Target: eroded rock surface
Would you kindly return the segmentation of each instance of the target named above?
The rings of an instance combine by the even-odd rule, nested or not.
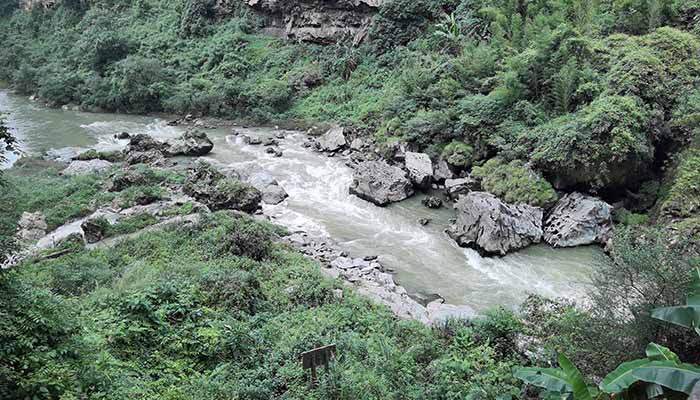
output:
[[[532,244],[541,242],[543,234],[542,225],[543,209],[522,204],[512,205],[504,203],[492,194],[484,192],[472,192],[467,195],[460,196],[455,206],[457,213],[457,221],[448,228],[448,233],[460,246],[471,247],[485,254],[494,255],[505,255],[510,252],[524,248]]]
[[[350,193],[379,206],[384,206],[390,203],[401,201],[411,196],[415,193],[412,184],[405,171],[400,168],[390,165],[384,161],[379,160],[377,161],[368,161],[359,163],[356,167],[353,174],[353,181],[350,188]]]
[[[409,172],[409,176],[414,184],[419,188],[424,190],[429,189],[432,182],[433,170],[433,165],[429,156],[424,153],[409,152],[405,153],[405,163],[406,167]]]
[[[604,244],[607,240],[612,227],[612,216],[613,206],[597,198],[578,193],[572,193],[563,197],[556,205],[547,218],[545,223],[544,238],[546,242],[555,247],[571,247],[596,243]]]
[[[91,174],[96,174],[103,173],[109,170],[113,165],[113,163],[104,160],[94,159],[96,160],[84,161],[72,161],[66,169],[61,172],[63,175],[70,176],[79,176]]]

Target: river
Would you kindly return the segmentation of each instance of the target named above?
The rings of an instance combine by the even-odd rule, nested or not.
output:
[[[246,145],[228,130],[210,128],[207,133],[216,145],[209,157],[237,168],[263,168],[275,177],[290,196],[283,204],[266,207],[266,211],[281,225],[329,235],[352,256],[380,255],[382,264],[396,271],[396,280],[410,292],[437,293],[453,304],[465,304],[481,311],[499,304],[514,308],[531,292],[553,297],[582,297],[594,269],[610,261],[596,246],[568,249],[553,249],[545,245],[537,245],[503,258],[483,258],[475,251],[458,247],[444,232],[454,213],[453,209],[429,210],[420,204],[423,194],[385,208],[379,208],[348,193],[352,172],[340,158],[331,158],[303,148],[304,134],[289,132],[279,144],[285,155],[279,159],[265,153],[264,147]],[[158,138],[174,137],[182,133],[182,128],[166,126],[165,121],[150,117],[114,114],[100,114],[48,109],[23,97],[0,91],[0,108],[25,154],[39,154],[50,149],[66,147],[94,148],[107,150],[122,148],[126,142],[114,139],[113,134],[125,131],[135,134],[146,133]],[[266,137],[276,134],[272,128],[247,129],[247,135]],[[432,224],[421,226],[417,221],[421,218],[432,218]],[[14,155],[6,167],[17,159]]]

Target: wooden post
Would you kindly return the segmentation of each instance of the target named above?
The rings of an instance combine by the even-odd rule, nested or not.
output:
[[[300,358],[301,358],[303,369],[311,369],[310,378],[310,388],[314,388],[317,383],[317,377],[316,368],[320,366],[324,366],[327,372],[331,361],[336,351],[336,347],[335,343],[330,345],[321,347],[307,351],[301,354]]]

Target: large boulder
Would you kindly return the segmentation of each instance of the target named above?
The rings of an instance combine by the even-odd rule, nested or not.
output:
[[[452,170],[448,163],[444,160],[439,160],[436,164],[434,168],[433,176],[433,180],[437,182],[442,182],[446,180],[455,178],[455,174]]]
[[[247,171],[245,181],[257,189],[262,193],[262,201],[266,204],[275,205],[284,201],[288,196],[287,192],[281,187],[276,179],[266,171],[259,170],[255,171]]]
[[[208,137],[205,133],[199,130],[191,130],[186,132],[180,137],[176,139],[170,140],[165,143],[165,153],[172,156],[184,155],[185,156],[203,156],[211,152],[214,146],[213,142]]]
[[[472,192],[466,195],[460,196],[455,206],[457,213],[457,221],[448,228],[448,233],[460,246],[471,247],[484,254],[491,255],[504,255],[512,251],[524,248],[532,244],[541,242],[543,233],[542,229],[543,209],[522,204],[512,205],[504,203],[492,194],[484,192]]]
[[[66,176],[79,176],[91,174],[98,174],[103,173],[109,170],[113,165],[112,163],[104,160],[94,159],[96,160],[84,161],[72,161],[67,168],[64,169],[61,173]]]
[[[421,189],[425,190],[430,188],[433,172],[433,166],[430,157],[424,153],[409,152],[405,152],[405,165],[409,172],[409,176],[414,184]]]
[[[329,130],[317,140],[321,150],[326,151],[332,152],[337,151],[341,149],[347,145],[347,141],[344,134],[344,128],[340,127],[334,127]]]
[[[350,189],[350,193],[379,206],[384,206],[390,203],[401,201],[413,195],[414,191],[413,186],[405,171],[400,168],[390,165],[384,161],[380,160],[376,161],[368,161],[359,163],[354,170],[353,179]]]
[[[110,225],[108,221],[104,218],[93,218],[83,221],[80,227],[83,232],[84,237],[86,242],[90,244],[96,243],[100,241],[105,238]]]
[[[565,196],[558,202],[549,215],[545,223],[544,238],[546,242],[555,247],[571,247],[596,243],[606,243],[612,228],[612,218],[613,206],[597,198],[578,193],[572,193]]]
[[[213,211],[228,209],[252,213],[259,209],[262,198],[262,193],[257,189],[239,180],[227,177],[215,169],[211,165],[204,163],[199,163],[190,169],[187,181],[184,187],[184,192],[188,195],[203,203]]]
[[[164,150],[164,144],[150,136],[145,134],[138,134],[131,137],[129,143],[124,151],[128,154],[136,152],[145,152],[153,150],[160,151]]]
[[[448,179],[445,180],[445,192],[449,199],[456,200],[460,195],[465,195],[471,192],[479,189],[479,182],[474,179],[470,177],[464,177],[466,178]]]
[[[19,227],[18,236],[20,240],[34,242],[46,235],[47,225],[44,214],[40,211],[34,213],[24,212],[21,217],[18,223]]]

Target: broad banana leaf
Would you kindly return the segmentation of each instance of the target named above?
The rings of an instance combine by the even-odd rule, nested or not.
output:
[[[569,383],[567,374],[563,371],[559,369],[549,368],[544,368],[526,367],[517,370],[514,375],[517,378],[525,382],[545,389],[550,392],[563,393],[571,393],[573,389],[572,385]]]
[[[678,356],[672,351],[666,347],[655,343],[650,343],[646,348],[646,354],[648,358],[652,361],[670,361],[675,363],[680,364],[681,362]]]
[[[561,367],[568,377],[568,380],[572,387],[575,400],[592,400],[592,397],[588,387],[586,384],[583,376],[579,370],[564,354],[560,354],[558,360]]]
[[[626,390],[631,386],[640,381],[634,374],[639,367],[649,365],[652,361],[652,360],[645,358],[624,363],[620,365],[613,371],[606,376],[602,382],[601,389],[608,394],[615,394],[620,393]]]
[[[683,306],[670,307],[660,308],[652,310],[652,317],[661,320],[677,325],[693,329],[700,335],[700,269],[695,269],[692,274],[693,278],[689,290],[687,301],[687,305]]]
[[[654,383],[678,392],[682,392],[690,395],[694,387],[700,380],[700,369],[688,364],[679,364],[667,361],[654,361],[645,366],[638,367],[634,372],[634,376],[638,379],[645,382]]]

